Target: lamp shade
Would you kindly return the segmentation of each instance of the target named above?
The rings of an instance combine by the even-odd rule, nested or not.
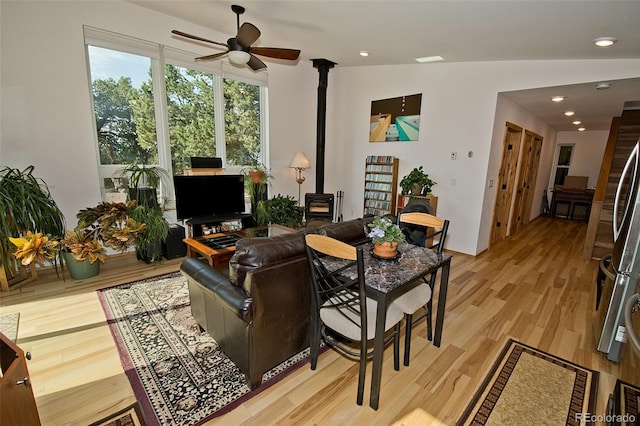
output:
[[[294,156],[290,163],[289,167],[292,168],[302,169],[306,169],[310,168],[310,163],[308,159],[305,154],[301,152],[297,152]]]

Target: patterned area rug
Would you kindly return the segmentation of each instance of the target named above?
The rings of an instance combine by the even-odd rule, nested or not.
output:
[[[250,391],[244,376],[206,332],[201,332],[190,311],[186,278],[179,273],[169,275],[100,290],[98,294],[119,352],[122,364],[143,411],[146,423],[150,425],[166,425],[170,424],[189,425],[199,424],[228,411],[268,387],[307,362],[308,349],[298,354],[263,375],[262,385],[256,390]]]
[[[10,339],[15,342],[17,338],[18,327],[20,314],[18,313],[14,313],[12,314],[0,315],[0,332],[6,336]]]
[[[624,425],[636,425],[640,424],[640,387],[618,380],[615,387],[616,403],[614,413],[616,417],[613,419],[617,424]]]
[[[585,424],[584,413],[595,413],[598,373],[510,339],[501,354],[457,424],[462,425],[510,425],[523,424],[556,425],[574,425]]]
[[[130,406],[99,421],[91,424],[90,426],[146,426],[140,411],[139,404],[136,402]]]

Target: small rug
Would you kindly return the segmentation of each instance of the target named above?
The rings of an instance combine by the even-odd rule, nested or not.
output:
[[[143,411],[146,422],[150,425],[165,425],[169,424],[190,425],[199,424],[225,413],[283,378],[308,361],[308,348],[263,375],[262,386],[251,392],[243,375],[207,332],[201,332],[190,311],[187,281],[179,272],[163,276],[100,290],[98,294],[114,339],[120,354],[121,362]]]
[[[90,425],[91,426],[145,426],[146,424],[140,411],[139,404],[136,402],[128,407],[101,420]]]
[[[14,313],[12,314],[0,315],[0,332],[6,336],[11,340],[15,342],[17,338],[18,326],[20,313]]]
[[[584,414],[595,413],[598,373],[557,357],[515,341],[509,340],[476,394],[458,421],[457,425],[514,425],[519,424],[556,425],[575,425],[586,424]]]
[[[615,388],[615,403],[614,412],[615,416],[614,420],[616,424],[625,425],[636,425],[640,424],[640,387],[618,380],[617,380]]]

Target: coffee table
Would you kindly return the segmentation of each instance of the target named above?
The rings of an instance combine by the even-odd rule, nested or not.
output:
[[[183,240],[187,247],[187,257],[191,257],[196,258],[201,257],[205,258],[210,265],[218,269],[222,269],[227,268],[230,260],[236,250],[235,242],[240,238],[268,237],[293,232],[296,230],[280,225],[273,224],[265,226],[244,229],[236,231],[225,232],[207,235],[194,238],[186,238]]]

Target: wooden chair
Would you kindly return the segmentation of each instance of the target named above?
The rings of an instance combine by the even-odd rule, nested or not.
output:
[[[305,235],[306,248],[312,279],[312,292],[310,353],[311,369],[315,371],[319,352],[321,339],[331,346],[344,353],[359,358],[359,371],[357,404],[362,406],[366,371],[366,358],[374,353],[368,349],[367,342],[375,337],[377,303],[365,295],[364,267],[362,247],[355,247],[326,236],[314,234]],[[399,371],[399,344],[400,324],[404,315],[396,306],[390,306],[387,311],[385,331],[394,328],[393,332],[386,338],[385,343],[393,338],[394,344],[394,369]],[[322,260],[330,256],[339,260],[339,268],[329,271]],[[355,267],[357,272],[355,278],[348,278],[343,275],[346,269]],[[357,342],[359,350],[347,345],[348,342]],[[339,336],[332,335],[331,331]]]
[[[427,321],[427,336],[428,340],[432,341],[432,297],[437,273],[433,273],[423,278],[424,282],[413,289],[395,299],[392,304],[401,309],[405,315],[405,340],[404,365],[408,367],[409,361],[412,326],[421,319],[426,317]],[[425,236],[421,246],[426,242],[431,242],[426,246],[442,254],[449,225],[449,221],[426,213],[412,212],[410,213],[401,213],[398,217],[398,225],[405,224],[416,225],[425,228]],[[424,309],[424,314],[414,319],[413,314],[420,308]]]

